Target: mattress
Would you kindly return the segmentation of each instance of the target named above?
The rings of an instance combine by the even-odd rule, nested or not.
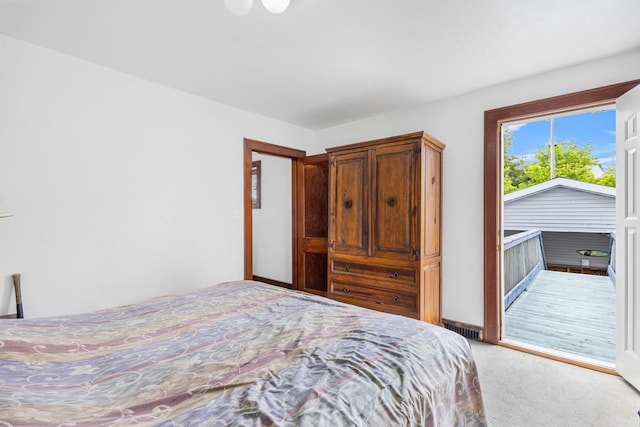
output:
[[[161,297],[136,304],[88,313],[38,319],[4,320],[0,323],[0,425],[86,425],[329,426],[392,426],[411,425],[442,426],[485,426],[486,420],[476,367],[468,341],[453,332],[412,319],[364,309],[312,295],[250,281],[239,281],[220,284],[185,294]]]

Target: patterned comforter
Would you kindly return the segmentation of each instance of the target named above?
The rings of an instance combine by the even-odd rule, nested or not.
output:
[[[226,283],[182,295],[157,298],[141,303],[92,313],[37,319],[5,320],[0,323],[0,425],[173,425],[389,426],[412,425],[441,426],[484,426],[486,422],[475,363],[466,340],[450,331],[406,318],[367,310],[307,294],[290,291],[253,281]]]

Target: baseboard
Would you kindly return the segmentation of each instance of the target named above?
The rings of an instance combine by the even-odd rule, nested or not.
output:
[[[281,287],[288,289],[293,289],[293,285],[289,283],[284,282],[266,278],[260,276],[253,275],[252,280],[269,284]]]
[[[8,315],[4,315],[0,316],[0,319],[15,319],[17,318],[17,314],[10,314]]]

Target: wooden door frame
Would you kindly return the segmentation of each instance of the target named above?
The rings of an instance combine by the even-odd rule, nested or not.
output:
[[[612,103],[620,96],[640,84],[640,79],[573,93],[485,111],[484,118],[484,329],[483,333],[484,341],[497,345],[501,338],[501,312],[502,307],[500,291],[501,278],[502,206],[502,166],[501,125],[505,122],[574,110]]]
[[[296,222],[298,201],[297,203],[296,181],[297,177],[296,170],[296,160],[307,156],[305,151],[290,148],[255,140],[244,138],[243,141],[244,146],[243,151],[243,194],[244,216],[244,280],[253,280],[253,225],[251,191],[252,155],[255,152],[261,154],[269,155],[291,159],[292,165],[291,173],[292,179],[292,186],[291,190],[292,198],[292,283],[293,289],[297,289],[297,265],[296,261],[297,247],[297,231]]]

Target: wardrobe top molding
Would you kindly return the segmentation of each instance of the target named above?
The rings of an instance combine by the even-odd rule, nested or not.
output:
[[[432,146],[438,150],[442,150],[445,148],[445,144],[430,134],[424,131],[419,131],[411,133],[379,139],[372,140],[351,144],[334,147],[326,148],[327,153],[354,149],[354,150],[382,144],[391,144],[395,143],[402,144],[409,140],[421,139],[423,143]]]

